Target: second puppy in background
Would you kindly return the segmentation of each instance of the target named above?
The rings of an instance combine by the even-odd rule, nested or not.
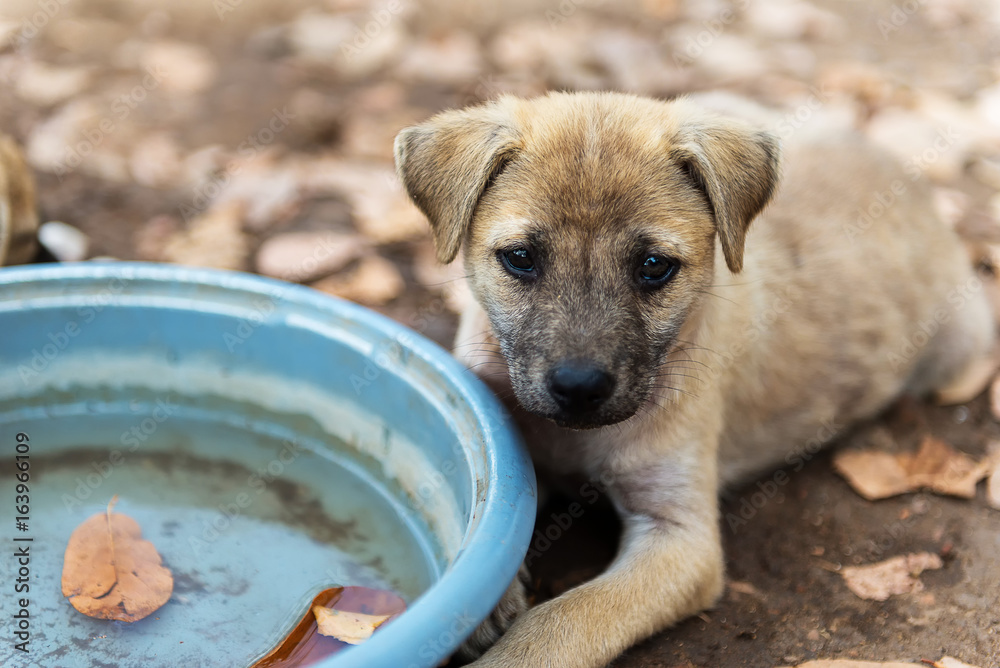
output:
[[[36,235],[38,227],[38,219],[36,209],[34,179],[15,141],[10,137],[0,134],[0,266],[28,263],[36,252]]]

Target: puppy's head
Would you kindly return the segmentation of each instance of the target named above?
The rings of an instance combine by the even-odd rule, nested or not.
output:
[[[683,100],[667,103],[618,94],[555,94],[529,101],[508,97],[480,107],[442,113],[424,124],[401,131],[395,145],[397,167],[405,188],[430,221],[439,259],[450,263],[464,243],[466,267],[473,292],[487,313],[506,360],[517,399],[528,410],[571,428],[597,427],[630,418],[658,388],[659,369],[713,277],[716,238],[732,273],[742,269],[744,242],[750,222],[768,201],[777,182],[778,154],[776,138],[742,124],[712,116]]]

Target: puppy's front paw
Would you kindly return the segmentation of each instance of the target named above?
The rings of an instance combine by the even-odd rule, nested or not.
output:
[[[530,576],[526,567],[522,564],[517,575],[511,583],[498,604],[487,619],[482,622],[468,639],[461,645],[456,653],[456,657],[466,661],[470,661],[478,658],[490,648],[507,630],[513,623],[517,617],[529,608],[527,593],[527,586],[530,580]]]

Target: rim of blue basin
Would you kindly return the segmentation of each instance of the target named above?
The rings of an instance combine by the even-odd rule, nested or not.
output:
[[[257,296],[272,296],[279,288],[283,305],[313,314],[325,314],[355,323],[376,336],[390,338],[421,360],[463,399],[483,437],[482,444],[463,444],[468,457],[480,457],[484,450],[487,475],[485,487],[471,503],[474,529],[466,533],[456,556],[440,578],[409,607],[407,612],[379,631],[373,641],[348,649],[314,665],[323,668],[430,668],[446,658],[492,610],[516,574],[528,548],[535,517],[536,492],[534,471],[525,446],[509,421],[496,419],[507,414],[490,390],[440,346],[415,331],[365,307],[305,287],[246,273],[160,264],[129,262],[87,262],[70,264],[34,265],[0,268],[0,301],[17,301],[19,297],[10,294],[12,288],[37,283],[59,284],[60,289],[79,283],[118,278],[143,281],[201,285]],[[412,371],[414,380],[425,374]],[[21,292],[30,301],[30,290]],[[405,375],[406,367],[395,371]]]

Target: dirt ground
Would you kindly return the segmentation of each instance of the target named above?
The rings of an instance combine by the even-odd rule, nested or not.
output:
[[[969,242],[971,252],[987,266],[996,262],[1000,228],[1000,3],[996,0],[687,0],[460,2],[456,0],[211,0],[50,0],[4,0],[0,5],[0,129],[20,141],[37,176],[42,221],[63,221],[86,233],[85,256],[179,262],[288,276],[369,305],[448,346],[464,299],[459,270],[436,266],[422,219],[405,199],[391,171],[391,144],[396,130],[444,108],[469,104],[506,92],[528,95],[552,89],[617,89],[664,97],[718,88],[741,93],[784,110],[778,133],[792,133],[822,116],[846,117],[935,187],[937,209]],[[748,519],[723,523],[730,584],[719,606],[635,647],[613,665],[622,668],[794,665],[817,657],[916,662],[954,656],[982,668],[1000,667],[1000,512],[987,507],[982,486],[973,500],[919,493],[869,503],[853,492],[821,453],[760,504],[771,474],[730,493],[722,513]],[[878,426],[889,430],[895,447],[907,451],[929,432],[978,458],[1000,431],[985,395],[964,406],[944,408],[907,400],[847,440],[870,441]],[[598,505],[589,508],[532,564],[539,598],[550,596],[596,573],[614,555],[616,526],[610,513]],[[945,567],[922,574],[923,590],[879,602],[863,600],[846,589],[840,569],[922,550],[941,555]],[[295,273],[317,239],[332,231],[339,249],[319,273]],[[539,528],[546,529],[572,500],[555,497],[539,514]]]

